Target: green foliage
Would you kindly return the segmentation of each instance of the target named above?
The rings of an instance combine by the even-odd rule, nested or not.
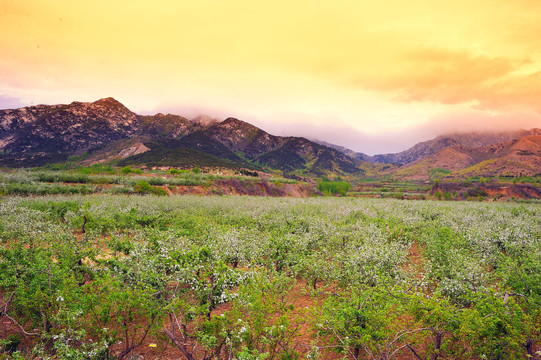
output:
[[[11,353],[16,352],[17,348],[21,342],[22,341],[19,335],[15,334],[9,334],[7,338],[2,347],[4,352]]]
[[[447,192],[444,193],[443,196],[446,201],[452,200],[451,199],[451,193],[447,191]]]
[[[0,341],[0,357],[97,359],[128,358],[149,342],[174,348],[176,357],[253,359],[348,358],[497,359],[538,358],[536,345],[541,339],[541,209],[535,204],[418,201],[400,202],[393,199],[205,197],[193,196],[171,197],[94,195],[82,196],[3,197],[0,201],[0,311],[11,338]],[[28,173],[10,175],[8,184],[35,184]],[[29,334],[17,347],[5,348],[21,332],[15,321]],[[130,181],[146,181],[139,188],[151,192],[153,187],[145,177],[128,177]]]
[[[87,174],[94,174],[101,173],[112,174],[116,174],[116,170],[110,165],[103,164],[99,163],[97,163],[87,167],[78,167],[76,170],[82,173]]]
[[[409,342],[408,333],[402,330],[408,328],[407,319],[402,319],[406,302],[400,296],[400,292],[393,292],[399,296],[391,296],[382,288],[358,288],[347,292],[344,297],[330,297],[323,306],[322,316],[317,326],[321,335],[328,336],[332,339],[332,343],[341,344],[341,349],[344,354],[351,354],[355,358],[372,358],[389,359],[402,342]]]
[[[174,168],[173,168],[169,170],[168,173],[174,175],[181,174],[186,172],[185,170],[181,170]]]
[[[133,169],[129,166],[124,166],[126,167],[121,168],[120,172],[123,174],[128,174],[133,173],[138,174],[142,174],[142,170],[140,169]]]
[[[134,187],[134,191],[139,194],[143,195],[147,194],[151,194],[163,196],[167,195],[167,193],[165,189],[154,186],[151,186],[149,182],[145,180],[139,180]]]
[[[471,344],[473,352],[476,356],[496,360],[500,360],[512,358],[517,359],[521,357],[523,353],[522,342],[522,333],[524,326],[524,315],[522,309],[512,300],[510,301],[487,294],[485,295],[480,295],[474,308],[467,312],[461,330],[465,339]]]
[[[6,195],[41,195],[64,194],[88,194],[93,193],[97,190],[95,186],[75,185],[71,186],[67,186],[51,184],[44,184],[40,183],[34,184],[18,184],[12,183],[3,185],[1,191]]]
[[[340,195],[345,196],[351,188],[351,184],[347,182],[343,181],[322,181],[318,183],[318,188],[323,194],[328,195]]]
[[[440,179],[447,176],[447,175],[451,174],[451,171],[447,169],[439,168],[431,168],[429,171],[429,175],[430,179],[434,181],[435,180]]]
[[[245,169],[241,169],[240,174],[242,175],[254,177],[258,177],[259,175],[260,174],[256,171],[252,171]]]
[[[245,357],[249,358],[259,358],[262,354],[266,357],[275,358],[281,353],[281,358],[297,358],[293,345],[297,330],[299,325],[292,321],[293,308],[290,295],[294,285],[294,280],[282,273],[276,273],[272,270],[267,272],[257,272],[240,288],[238,297],[233,303],[232,317],[238,319],[234,329],[245,345],[240,354],[258,354],[258,357]]]
[[[151,189],[152,194],[160,196],[167,196],[167,191],[165,189],[158,187],[152,187],[152,191]]]
[[[134,191],[139,194],[150,194],[152,190],[152,186],[150,185],[148,181],[144,180],[139,180],[134,187]]]

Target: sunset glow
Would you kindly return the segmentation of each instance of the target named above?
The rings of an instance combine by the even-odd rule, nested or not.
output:
[[[298,135],[321,139],[368,153],[399,151],[443,132],[511,128],[541,127],[541,4],[538,0],[420,1],[278,1],[264,2],[250,0],[144,1],[124,1],[0,0],[0,109],[42,103],[52,104],[95,100],[111,95],[136,113],[176,113],[191,118],[203,113],[222,119],[229,116],[237,117],[278,135]]]

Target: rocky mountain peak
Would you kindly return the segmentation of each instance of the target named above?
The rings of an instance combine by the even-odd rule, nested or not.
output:
[[[106,97],[108,98],[103,98],[93,102],[94,105],[111,107],[120,108],[125,108],[127,109],[124,105],[112,97]]]
[[[228,117],[228,118],[222,121],[219,125],[220,125],[224,127],[237,127],[252,128],[257,129],[257,127],[246,122],[232,117]]]
[[[137,115],[132,112],[119,102],[112,98],[105,98],[94,102],[75,102],[65,105],[37,106],[0,112],[0,122],[3,126],[0,132],[0,144],[5,153],[19,154],[21,160],[32,160],[38,157],[43,158],[43,162],[61,160],[66,156],[74,152],[81,153],[108,143],[135,135],[137,130]]]
[[[222,133],[227,136],[231,137],[232,136],[238,138],[237,140],[247,138],[252,138],[257,135],[265,133],[264,131],[253,125],[241,120],[234,118],[230,117],[217,124],[211,127],[211,131],[215,133]]]

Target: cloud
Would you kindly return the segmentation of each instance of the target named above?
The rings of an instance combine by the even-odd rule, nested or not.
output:
[[[25,106],[18,98],[2,95],[0,95],[0,109],[10,109],[19,108]]]
[[[500,57],[491,57],[484,55],[475,55],[466,51],[460,51],[426,47],[408,52],[401,57],[408,65],[406,69],[409,75],[401,78],[396,79],[399,86],[404,84],[404,80],[410,82],[412,86],[429,87],[437,87],[470,86],[477,83],[499,78],[508,74],[526,61],[524,60],[517,61],[510,58]],[[389,82],[392,86],[393,81]]]
[[[530,111],[517,111],[493,114],[477,110],[468,110],[466,111],[452,111],[441,113],[436,115],[428,122],[418,127],[424,132],[437,135],[459,132],[505,131],[522,129],[541,128],[541,114]]]
[[[145,110],[137,112],[143,115],[153,115],[159,112],[168,114],[180,115],[188,119],[193,119],[201,115],[206,115],[221,121],[235,114],[227,110],[210,106],[200,106],[188,104],[184,105],[173,102],[166,102],[158,105],[149,110]]]
[[[82,2],[5,0],[5,10],[0,15],[0,30],[4,36],[0,46],[0,88],[4,94],[26,101],[54,103],[114,96],[138,113],[169,112],[191,117],[204,113],[219,118],[234,116],[250,122],[265,122],[277,131],[286,122],[284,129],[311,131],[315,137],[347,145],[367,152],[394,151],[420,138],[413,129],[407,136],[398,133],[415,127],[411,124],[430,123],[431,114],[470,107],[474,113],[541,112],[541,44],[539,15],[541,8],[540,0],[458,0],[450,2],[385,0],[378,2],[346,0],[337,5],[322,1],[277,1],[266,3],[243,0],[220,1],[208,0],[147,3],[124,0]],[[382,128],[388,131],[375,142],[362,134]],[[295,115],[280,119],[274,116],[275,112],[289,112],[313,118],[307,119]]]
[[[451,105],[468,103],[480,109],[501,110],[510,110],[524,108],[529,108],[541,112],[541,103],[537,95],[541,92],[541,72],[524,72],[533,63],[529,58],[493,57],[485,55],[477,55],[470,52],[426,47],[402,54],[403,68],[396,73],[385,77],[372,78],[368,77],[358,78],[353,82],[354,85],[378,91],[390,93],[397,101],[406,102],[436,102]]]
[[[385,132],[370,133],[361,131],[352,126],[333,122],[331,117],[326,119],[319,119],[317,122],[306,119],[303,121],[292,121],[287,123],[277,124],[273,124],[272,122],[258,121],[252,123],[273,135],[284,136],[297,136],[307,138],[313,140],[318,140],[342,146],[358,152],[362,152],[371,155],[383,153],[398,152],[406,149],[414,145],[419,142],[435,137],[434,135],[425,129],[411,128],[403,130],[398,130],[392,129]]]
[[[260,123],[256,124],[272,134],[284,136],[300,136],[312,139],[322,140],[330,143],[343,146],[358,152],[362,152],[370,155],[386,153],[393,153],[405,150],[420,142],[429,140],[441,135],[456,133],[511,131],[522,129],[541,128],[541,114],[530,111],[516,111],[496,114],[492,114],[485,111],[472,109],[468,110],[442,112],[435,115],[428,121],[422,124],[412,125],[406,128],[398,130],[392,128],[387,131],[382,131],[375,133],[369,133],[361,131],[351,126],[337,124],[333,124],[330,118],[316,124],[312,121],[304,123],[294,122],[276,127],[271,123]]]

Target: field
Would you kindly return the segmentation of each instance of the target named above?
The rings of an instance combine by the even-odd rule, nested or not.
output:
[[[401,201],[394,199],[318,197],[300,199],[238,196],[179,196],[91,194],[22,197],[5,196],[0,201],[0,359],[284,359],[540,359],[541,321],[541,207],[537,204],[482,202]]]
[[[85,166],[68,163],[52,165],[44,168],[22,169],[0,169],[0,195],[21,195],[25,196],[69,194],[147,194],[166,195],[187,194],[210,195],[240,195],[286,197],[305,197],[317,195],[389,198],[415,200],[427,200],[510,201],[540,203],[541,193],[541,180],[540,176],[515,178],[495,177],[491,178],[473,177],[461,179],[445,179],[435,178],[430,181],[407,181],[390,178],[375,178],[352,176],[344,178],[336,176],[331,179],[295,176],[290,174],[257,172],[245,169],[236,170],[211,168],[184,170],[174,168],[148,169],[132,168],[128,166],[121,168],[100,164]]]

